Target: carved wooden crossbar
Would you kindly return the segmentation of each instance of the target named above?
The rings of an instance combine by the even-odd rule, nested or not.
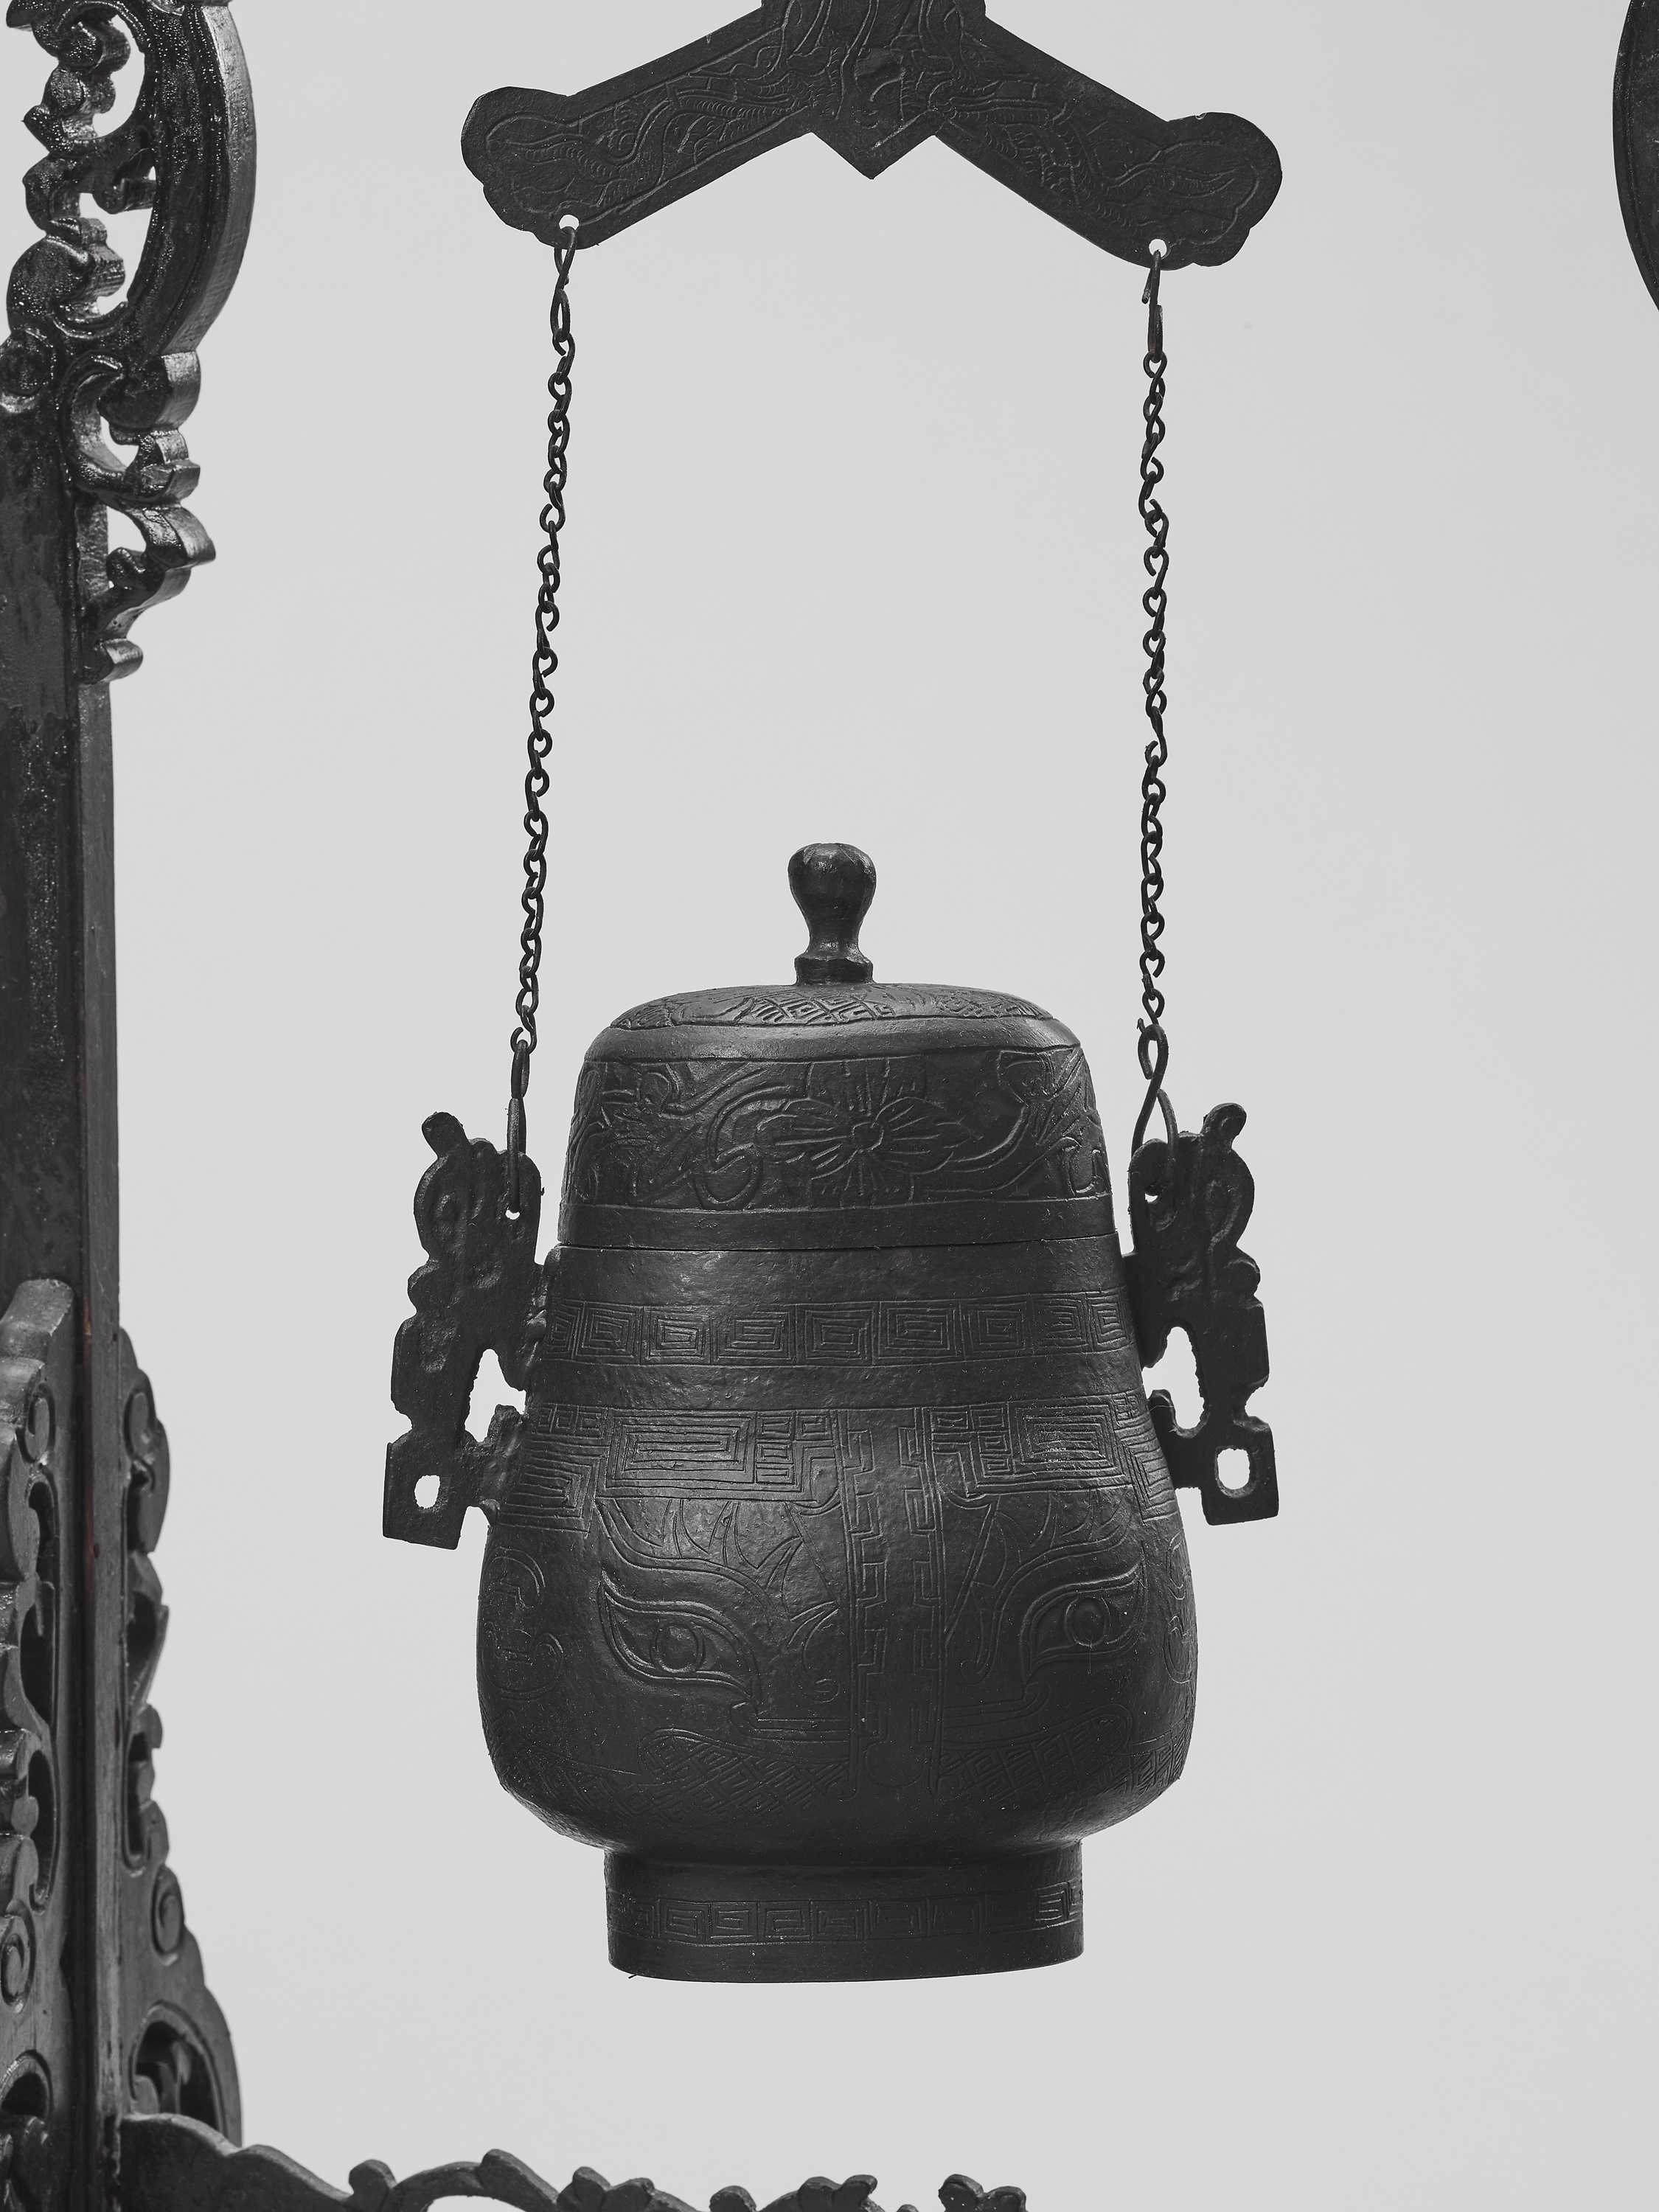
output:
[[[761,9],[661,59],[573,96],[507,87],[479,100],[464,132],[464,154],[501,219],[550,243],[562,218],[577,218],[580,246],[595,244],[771,149],[813,133],[871,179],[933,137],[1050,216],[1118,257],[1143,263],[1158,240],[1166,267],[1219,263],[1237,254],[1279,191],[1281,169],[1272,142],[1244,118],[1218,112],[1165,122],[990,21],[984,0],[764,0]]]
[[[118,1316],[110,683],[137,665],[137,616],[179,592],[213,547],[188,506],[198,477],[181,433],[199,388],[196,349],[235,281],[252,210],[255,133],[246,74],[226,0],[10,0],[9,23],[33,33],[53,66],[28,125],[44,151],[25,180],[27,210],[40,234],[12,270],[0,364],[0,2177],[5,2212],[125,2206],[127,2212],[422,2212],[442,2197],[485,2197],[529,2212],[690,2212],[645,2179],[612,2186],[586,2168],[557,2191],[501,2152],[397,2181],[369,2163],[334,2190],[271,2149],[240,2149],[237,2075],[225,2022],[206,1987],[150,1784],[161,1725],[149,1698],[167,1618],[153,1563],[170,1482],[166,1434]],[[588,94],[494,93],[473,112],[465,153],[501,215],[545,238],[569,212],[592,245],[768,149],[811,131],[872,177],[932,135],[1107,251],[1141,261],[1162,238],[1170,266],[1234,254],[1278,190],[1278,158],[1255,126],[1225,115],[1164,122],[997,27],[979,0],[769,0],[752,15]],[[807,2181],[767,2212],[877,2212],[872,2179]],[[1021,2212],[1024,2194],[953,2176],[939,2192],[947,2212]],[[144,248],[130,276],[87,202],[108,213],[149,210]],[[135,46],[143,82],[128,119],[100,131]],[[710,2212],[755,2212],[754,2198],[735,2186],[717,2194]],[[1254,1346],[1241,1340],[1228,1387],[1250,1382]],[[126,516],[139,544],[111,550],[110,514]]]

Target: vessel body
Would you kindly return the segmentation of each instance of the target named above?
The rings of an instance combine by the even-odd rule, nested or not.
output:
[[[635,1010],[596,1041],[582,1073],[520,1443],[489,1536],[479,1610],[478,1681],[488,1742],[504,1784],[554,1827],[607,1849],[612,1959],[633,1971],[692,1978],[831,1978],[983,1971],[1060,1960],[1082,1946],[1079,1841],[1145,1806],[1180,1774],[1193,1722],[1196,1653],[1190,1577],[1178,1508],[1148,1413],[1089,1074],[1076,1038],[1035,1006],[989,994],[868,984],[701,994]]]

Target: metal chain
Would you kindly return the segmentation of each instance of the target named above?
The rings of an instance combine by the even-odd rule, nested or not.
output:
[[[560,534],[564,524],[573,366],[576,352],[571,330],[568,285],[576,246],[577,219],[565,216],[554,249],[556,276],[549,319],[556,362],[549,382],[548,453],[540,524],[544,538],[538,556],[539,580],[536,609],[524,823],[527,842],[525,857],[519,988],[515,1002],[516,1024],[511,1039],[512,1072],[507,1125],[506,1203],[510,1214],[520,1212],[520,1170],[528,1133],[525,1102],[532,1057],[537,1043],[549,825],[542,803],[551,782],[545,764],[551,747],[550,719],[556,703],[551,686],[560,662],[552,640],[561,618],[556,598],[561,582]]]
[[[1150,625],[1142,641],[1148,663],[1143,680],[1146,717],[1151,727],[1142,781],[1140,971],[1143,1017],[1139,1024],[1137,1058],[1148,1087],[1134,1129],[1131,1152],[1139,1152],[1155,1107],[1160,1108],[1169,1141],[1174,1143],[1177,1123],[1164,1086],[1170,1052],[1162,1019],[1167,1001],[1158,982],[1167,962],[1160,943],[1164,933],[1161,807],[1167,793],[1162,775],[1169,757],[1164,721],[1168,702],[1164,687],[1169,522],[1156,494],[1165,473],[1158,453],[1166,434],[1163,413],[1167,365],[1159,293],[1163,253],[1154,251],[1143,301],[1148,308],[1147,342],[1144,366],[1149,386],[1143,408],[1146,434],[1141,457],[1139,508],[1150,540],[1142,559],[1150,581],[1141,602]]]

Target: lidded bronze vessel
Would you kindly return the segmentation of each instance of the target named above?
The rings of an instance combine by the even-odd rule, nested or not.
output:
[[[1037,1006],[991,992],[878,982],[857,942],[875,871],[853,848],[817,845],[795,855],[790,880],[812,933],[793,986],[713,990],[658,1000],[622,1015],[590,1047],[579,1081],[555,1251],[537,1268],[534,1174],[517,1223],[502,1216],[500,1155],[440,1115],[416,1212],[428,1252],[394,1365],[394,1397],[416,1424],[388,1458],[387,1533],[452,1544],[469,1502],[491,1518],[479,1602],[477,1671],[486,1738],[503,1784],[552,1826],[605,1849],[611,1960],[627,1971],[683,1978],[768,1980],[904,1977],[1032,1966],[1074,1957],[1083,1945],[1079,1840],[1139,1809],[1180,1775],[1193,1723],[1197,1650],[1188,1561],[1170,1474],[1148,1405],[1091,1077],[1078,1039]],[[485,1343],[527,1394],[524,1416],[501,1410],[483,1444],[465,1435],[465,1397]]]

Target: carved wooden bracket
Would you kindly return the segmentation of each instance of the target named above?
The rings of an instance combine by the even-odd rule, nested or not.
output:
[[[222,0],[10,0],[8,23],[31,30],[57,64],[27,126],[47,150],[25,180],[28,212],[44,235],[15,265],[6,298],[11,334],[0,347],[0,412],[14,419],[33,417],[60,446],[83,512],[76,569],[83,681],[99,682],[128,673],[142,658],[129,633],[138,614],[182,591],[193,568],[213,557],[210,539],[185,504],[199,477],[180,431],[199,393],[197,346],[225,301],[238,273],[252,210],[255,138],[251,100],[238,34]],[[87,195],[108,213],[149,210],[149,234],[131,283],[101,222],[82,211]],[[132,52],[127,31],[143,53],[144,77],[136,106],[124,124],[100,136],[97,121],[115,102],[114,78]],[[114,510],[135,525],[142,548],[108,547],[107,514]]]

